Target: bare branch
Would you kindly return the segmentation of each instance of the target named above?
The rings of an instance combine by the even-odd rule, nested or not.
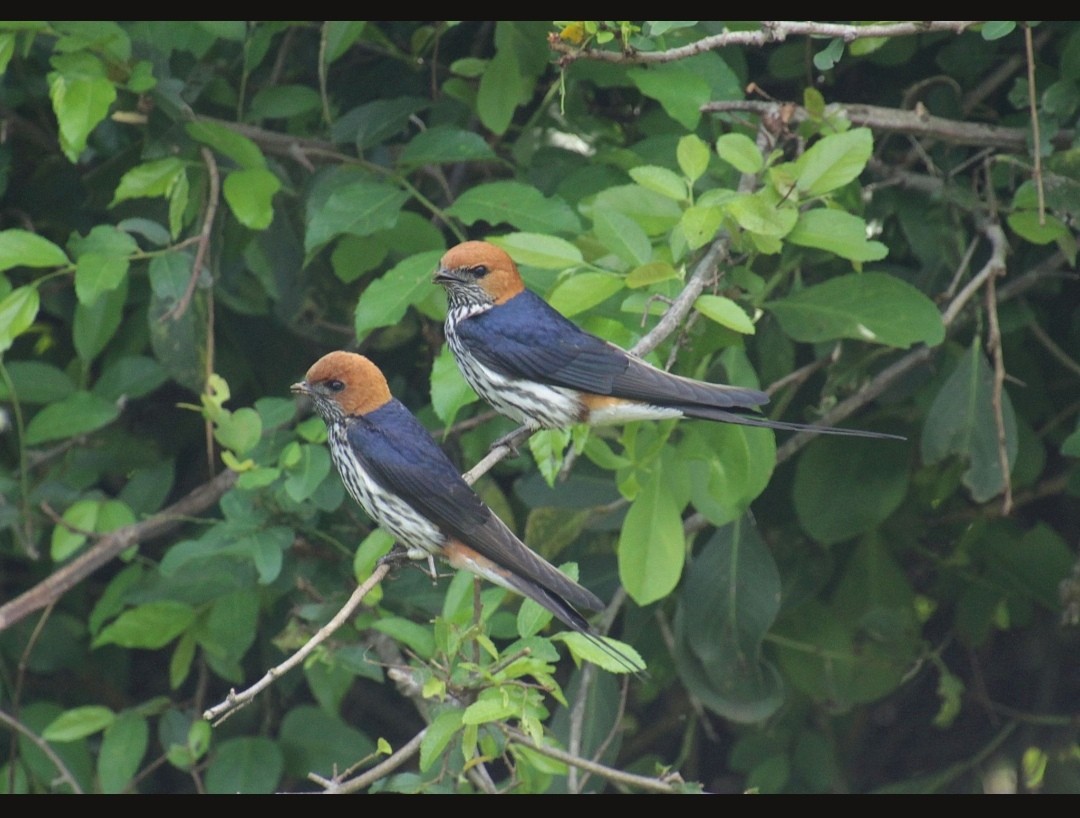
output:
[[[86,552],[56,571],[29,590],[0,607],[0,632],[32,613],[49,605],[100,567],[130,547],[170,532],[187,519],[202,512],[218,501],[235,484],[237,473],[228,469],[167,508],[144,520],[121,528],[102,537]]]

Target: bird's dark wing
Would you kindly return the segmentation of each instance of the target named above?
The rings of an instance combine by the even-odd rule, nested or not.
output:
[[[587,627],[583,618],[573,610],[575,620],[566,619],[565,604],[599,611],[604,605],[595,595],[566,576],[522,544],[461,477],[456,468],[426,430],[400,402],[394,400],[364,417],[351,419],[348,434],[349,441],[364,467],[383,488],[401,498],[448,536],[460,541],[493,563],[563,599],[563,605],[555,609],[540,595],[521,592],[545,606],[572,628]]]
[[[606,341],[579,328],[530,291],[524,291],[506,302],[459,322],[456,330],[474,356],[486,366],[508,377],[521,378],[595,394],[622,398],[678,408],[694,405],[725,408],[758,406],[768,401],[767,395],[757,390],[692,380],[662,371]]]

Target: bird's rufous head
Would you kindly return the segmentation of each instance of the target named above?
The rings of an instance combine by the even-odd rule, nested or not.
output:
[[[492,304],[501,304],[524,290],[524,284],[515,263],[504,250],[490,243],[481,241],[468,241],[453,247],[444,254],[434,275],[434,281],[446,287],[452,305],[458,302]]]
[[[364,415],[377,409],[392,399],[385,376],[377,366],[364,356],[346,351],[335,351],[323,356],[308,369],[304,380],[291,386],[291,392],[307,395],[313,400],[317,411],[326,420],[353,415]]]

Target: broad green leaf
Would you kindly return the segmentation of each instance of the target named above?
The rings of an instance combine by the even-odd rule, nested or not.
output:
[[[697,311],[719,324],[742,334],[754,334],[755,328],[751,319],[737,303],[726,297],[709,294],[703,294],[695,300],[694,307]]]
[[[223,193],[230,208],[241,224],[254,230],[262,230],[268,227],[273,219],[272,197],[281,189],[281,182],[275,174],[264,168],[250,168],[231,172],[227,175],[223,184]]]
[[[467,190],[445,211],[470,225],[482,220],[492,225],[507,223],[520,230],[541,233],[563,233],[574,234],[581,229],[580,220],[567,203],[558,197],[545,197],[536,187],[520,182],[507,180],[478,185]]]
[[[440,164],[495,159],[495,153],[480,135],[474,132],[443,125],[433,127],[416,135],[405,148],[400,157],[400,162],[405,165]]]
[[[361,35],[365,26],[365,21],[324,21],[323,30],[326,43],[325,54],[325,60],[327,64],[332,63],[343,55]]]
[[[339,186],[326,199],[321,206],[310,213],[305,238],[305,250],[309,257],[333,238],[343,233],[362,236],[393,227],[398,218],[402,206],[408,199],[407,193],[389,185],[364,179],[359,179]]]
[[[873,150],[872,132],[867,128],[854,128],[845,132],[826,135],[808,149],[795,163],[798,190],[809,196],[818,196],[836,189],[856,179],[865,167]]]
[[[433,362],[430,383],[432,407],[439,418],[447,427],[452,425],[457,414],[460,409],[478,400],[478,396],[464,379],[448,345],[444,345]]]
[[[114,644],[126,648],[142,648],[154,650],[163,647],[183,632],[195,621],[196,611],[186,604],[169,600],[161,600],[140,605],[124,612],[111,623],[102,629],[93,641],[93,648]]]
[[[580,250],[574,245],[563,239],[553,236],[524,232],[518,232],[488,239],[493,243],[507,251],[518,264],[548,269],[560,270],[582,264],[584,260]]]
[[[214,436],[221,445],[239,455],[245,454],[256,446],[262,435],[262,423],[259,414],[253,409],[249,407],[243,407],[235,411],[221,416],[216,422]]]
[[[51,61],[55,70],[48,75],[49,95],[58,120],[61,148],[70,162],[76,163],[85,148],[90,133],[107,116],[109,109],[116,98],[116,88],[106,76],[106,68],[97,57],[88,51],[78,51],[68,54],[55,54]]]
[[[984,40],[991,41],[999,39],[1004,37],[1011,33],[1016,28],[1016,21],[1010,20],[1008,21],[985,21],[979,28],[981,34]]]
[[[548,300],[552,307],[569,317],[588,310],[623,289],[624,283],[622,278],[613,274],[597,272],[582,272],[568,277],[559,283],[552,292]]]
[[[152,258],[148,270],[152,294],[146,317],[155,358],[161,363],[171,378],[196,393],[203,392],[205,377],[205,362],[203,356],[206,340],[205,301],[197,284],[194,297],[180,316],[170,313],[183,296],[191,278],[193,259],[189,253],[172,252]]]
[[[670,279],[680,277],[679,273],[670,263],[662,261],[653,261],[635,268],[628,273],[624,280],[625,286],[629,288],[635,288],[647,286]]]
[[[794,227],[786,237],[786,241],[797,245],[822,249],[855,262],[877,261],[886,257],[888,249],[883,243],[867,240],[867,226],[865,220],[844,211],[825,208],[816,208],[801,213]]]
[[[1047,244],[1069,235],[1070,230],[1061,220],[1049,213],[1044,214],[1042,223],[1036,210],[1022,210],[1007,214],[1006,218],[1007,224],[1017,235],[1026,240],[1039,245]]]
[[[70,742],[92,735],[103,730],[113,723],[116,716],[112,710],[103,706],[87,705],[66,711],[49,724],[42,732],[42,736],[46,741],[57,742]]]
[[[116,193],[113,193],[111,206],[130,199],[139,199],[149,197],[171,197],[181,177],[185,177],[185,161],[174,157],[167,157],[136,165],[121,177]]]
[[[643,606],[663,598],[673,590],[681,576],[685,554],[685,539],[682,526],[681,513],[673,498],[657,461],[653,471],[648,475],[628,511],[619,537],[618,558],[620,581],[637,604]]]
[[[149,745],[150,730],[145,717],[134,711],[127,711],[117,715],[113,722],[105,729],[97,762],[97,770],[102,792],[108,794],[120,793],[127,790],[136,791],[133,780],[140,767]]]
[[[153,391],[167,380],[167,375],[162,367],[153,358],[137,355],[124,355],[109,360],[92,389],[93,394],[110,401],[117,401],[123,398],[134,398],[141,397]]]
[[[582,206],[585,215],[590,218],[598,211],[613,210],[633,218],[645,231],[648,236],[658,236],[665,233],[678,223],[682,216],[682,210],[677,202],[636,184],[609,187],[600,192],[588,206]]]
[[[625,74],[644,95],[657,100],[669,116],[689,131],[695,131],[701,117],[700,107],[710,100],[710,88],[706,80],[696,73],[676,64],[670,63],[641,68],[630,68]]]
[[[441,757],[444,750],[462,726],[463,710],[459,708],[452,708],[441,712],[430,723],[420,745],[420,772],[426,772]]]
[[[951,454],[957,455],[968,465],[962,479],[977,503],[985,502],[1002,492],[1005,482],[999,458],[998,435],[993,406],[993,375],[977,339],[959,361],[931,405],[924,424],[921,442],[922,460],[928,464],[937,463]],[[1003,391],[1001,400],[1006,450],[1010,471],[1017,457],[1017,434],[1015,414],[1007,392]]]
[[[432,288],[431,278],[442,255],[441,250],[417,254],[405,259],[379,278],[371,282],[363,291],[356,305],[354,321],[357,338],[364,339],[371,331],[380,327],[392,325],[400,321],[408,308],[428,295]]]
[[[10,61],[15,52],[15,48],[16,38],[14,32],[5,32],[0,35],[0,77],[4,74]]]
[[[750,515],[745,513],[740,519],[720,529],[687,566],[684,586],[680,592],[674,624],[676,639],[675,657],[683,683],[711,710],[735,722],[759,722],[771,715],[783,702],[784,690],[782,681],[774,666],[763,657],[763,642],[780,608],[781,586],[779,573],[771,554],[758,533]]]
[[[326,446],[305,444],[301,448],[301,460],[295,467],[290,469],[285,484],[285,489],[288,495],[296,502],[301,502],[309,498],[321,483],[329,475],[332,465],[330,456]]]
[[[690,182],[692,184],[706,172],[710,158],[710,152],[707,144],[699,137],[694,134],[690,134],[681,137],[677,145],[676,156],[680,169]]]
[[[616,211],[598,210],[593,212],[594,231],[602,244],[628,266],[637,267],[650,261],[653,255],[651,242],[643,229],[631,218]]]
[[[256,92],[247,116],[253,120],[273,118],[284,119],[320,110],[322,104],[318,91],[306,85],[285,84],[265,87]]]
[[[844,40],[840,38],[833,38],[824,48],[814,54],[813,61],[814,66],[820,71],[827,71],[832,69],[841,58],[844,52],[845,46]]]
[[[722,207],[714,206],[695,205],[690,207],[684,212],[679,225],[690,249],[695,250],[706,245],[714,239],[722,223],[725,211]]]
[[[794,506],[801,525],[815,540],[827,545],[835,544],[875,529],[897,509],[907,493],[910,446],[904,442],[823,435],[811,443],[797,461],[794,488]],[[835,502],[836,497],[844,497],[844,503]]]
[[[375,630],[388,635],[414,651],[423,658],[429,658],[434,655],[435,645],[430,626],[419,624],[410,620],[399,617],[383,617],[374,622],[372,626]]]
[[[129,266],[129,258],[122,256],[114,256],[91,252],[81,255],[76,263],[75,285],[76,293],[81,304],[91,307],[103,292],[115,289],[126,276]]]
[[[678,202],[685,201],[689,194],[687,181],[672,170],[661,166],[649,165],[643,165],[629,169],[629,174],[636,183],[647,189]]]
[[[476,109],[481,121],[486,128],[496,135],[504,134],[512,121],[514,113],[518,105],[522,101],[523,79],[516,59],[512,51],[500,48],[488,63],[479,81],[476,100]]]
[[[284,764],[281,749],[272,740],[262,737],[240,737],[226,740],[219,745],[205,774],[206,790],[212,794],[269,794],[274,792],[280,780]]]
[[[218,123],[203,120],[189,123],[184,127],[191,138],[208,146],[245,169],[265,169],[266,161],[260,149],[252,140],[233,129]],[[159,160],[163,164],[169,160]]]
[[[734,132],[721,135],[717,140],[716,147],[719,157],[741,173],[748,174],[757,174],[764,166],[764,160],[760,150],[752,139],[741,133]]]
[[[564,454],[570,442],[571,434],[568,430],[560,429],[542,429],[532,434],[528,440],[528,445],[540,472],[549,486],[553,486],[564,461]]]
[[[115,334],[121,323],[128,293],[128,280],[126,276],[121,276],[116,286],[98,293],[92,303],[76,303],[72,333],[75,348],[81,360],[88,362],[94,359],[105,347]],[[127,260],[123,259],[123,266],[126,273]]]
[[[22,286],[14,289],[0,300],[0,354],[10,348],[15,339],[31,326],[37,315],[40,302],[39,295],[36,287],[28,286]]]
[[[740,516],[765,489],[773,472],[776,456],[775,436],[772,430],[727,424],[693,424],[682,431],[683,438],[679,445],[679,456],[685,460],[685,468],[690,480],[690,494],[694,507],[715,526],[726,525]]]
[[[421,97],[409,96],[402,96],[392,99],[371,101],[355,108],[333,123],[332,133],[336,142],[355,143],[358,150],[363,152],[408,131],[411,118],[430,105],[429,101]]]
[[[614,651],[623,656],[635,668],[631,668],[583,634],[576,632],[565,632],[558,635],[557,639],[564,642],[577,659],[590,662],[611,673],[620,674],[646,671],[646,664],[638,651],[627,643],[608,637],[598,637]]]
[[[864,340],[904,349],[919,341],[935,347],[944,340],[944,327],[940,314],[931,300],[911,285],[894,276],[883,273],[868,272],[841,276],[805,289],[781,301],[767,302],[764,306],[776,315],[786,333],[797,341],[813,343],[843,338]]]
[[[71,395],[76,389],[75,383],[66,372],[50,364],[31,360],[29,361],[11,361],[5,365],[19,402],[24,405],[52,403]],[[0,377],[0,400],[12,401],[13,397],[8,388],[7,380]]]
[[[89,433],[101,428],[119,417],[119,409],[116,404],[81,390],[56,403],[50,404],[39,411],[30,421],[26,429],[26,445],[33,445]]]
[[[743,195],[731,200],[727,205],[728,210],[743,229],[753,234],[759,234],[765,237],[779,239],[787,235],[798,221],[798,211],[793,207],[776,201],[776,197],[767,190],[762,190],[757,193]]]
[[[54,243],[34,233],[20,229],[7,229],[0,232],[0,272],[20,266],[39,268],[43,267],[64,266],[71,263],[65,252]],[[0,320],[0,327],[5,326],[4,322]]]
[[[62,518],[71,528],[61,524],[55,526],[52,533],[50,555],[55,562],[60,562],[68,558],[86,543],[88,537],[79,531],[99,533],[110,532],[135,522],[135,516],[129,507],[120,500],[111,499],[107,500],[83,499],[75,502],[63,513]]]
[[[309,773],[314,772],[324,775],[332,775],[335,770],[343,770],[358,759],[371,755],[375,750],[375,743],[369,737],[334,714],[328,713],[320,707],[309,705],[293,706],[282,718],[278,737],[278,741],[284,754],[287,773],[299,779],[306,777]],[[332,658],[336,661],[342,661],[344,650],[337,650]]]

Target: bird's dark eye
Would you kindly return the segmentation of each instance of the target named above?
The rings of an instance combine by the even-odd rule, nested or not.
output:
[[[327,381],[326,382],[326,387],[332,392],[337,393],[343,391],[345,388],[345,384],[340,380],[332,379]]]
[[[470,275],[474,278],[478,279],[487,275],[489,271],[485,265],[477,265],[469,270]]]

